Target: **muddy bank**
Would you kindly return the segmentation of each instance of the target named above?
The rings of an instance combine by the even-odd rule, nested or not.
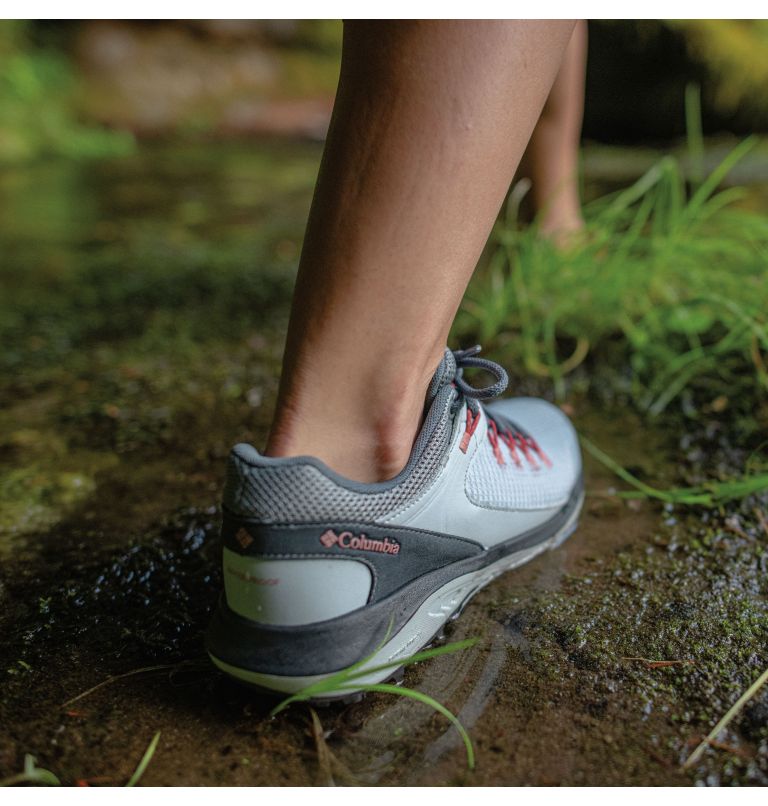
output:
[[[404,682],[441,700],[457,713],[474,738],[478,769],[468,772],[458,734],[430,710],[393,697],[369,695],[361,704],[321,708],[319,714],[328,747],[338,761],[329,771],[337,783],[386,784],[707,784],[768,782],[766,696],[756,698],[723,739],[723,749],[712,750],[691,774],[679,769],[695,742],[762,670],[768,627],[765,593],[765,535],[743,517],[740,535],[666,513],[647,503],[638,507],[599,495],[613,481],[590,462],[587,488],[592,492],[579,531],[564,548],[498,580],[476,598],[448,632],[448,639],[480,636],[477,647],[407,670]],[[267,714],[275,702],[230,682],[213,670],[203,655],[201,632],[217,593],[215,505],[208,509],[178,511],[163,524],[124,533],[124,547],[108,549],[99,533],[82,529],[83,512],[37,539],[23,568],[14,563],[4,566],[3,725],[0,756],[3,775],[19,768],[23,752],[31,752],[65,781],[124,782],[155,731],[162,731],[159,748],[144,781],[148,784],[310,784],[327,779],[304,705],[272,719]],[[78,698],[112,676],[143,669]]]
[[[201,636],[218,591],[216,531],[224,455],[234,441],[263,442],[274,397],[292,278],[318,151],[283,147],[249,154],[223,150],[178,156],[148,152],[136,161],[5,176],[0,182],[3,207],[15,211],[0,224],[3,258],[0,280],[14,295],[3,311],[4,381],[0,396],[0,634],[0,778],[20,770],[27,752],[67,783],[123,784],[157,730],[162,732],[145,784],[408,784],[768,784],[768,698],[757,697],[693,771],[680,766],[694,745],[765,667],[768,654],[765,500],[753,499],[721,511],[691,511],[614,498],[615,478],[590,459],[587,465],[587,502],[581,527],[565,547],[497,580],[472,602],[446,638],[480,637],[476,647],[407,670],[404,683],[434,696],[457,713],[475,741],[478,768],[470,773],[458,735],[439,715],[403,699],[374,695],[356,705],[320,708],[318,734],[304,705],[269,719],[272,702],[225,679],[205,660]],[[569,402],[579,428],[640,478],[664,485],[742,469],[748,458],[719,424],[670,422],[652,430],[615,398],[572,395]],[[541,393],[531,382],[516,378],[515,392]],[[87,203],[71,206],[73,188]]]

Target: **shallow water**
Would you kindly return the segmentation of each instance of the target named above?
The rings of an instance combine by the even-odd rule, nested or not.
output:
[[[683,773],[679,763],[768,661],[765,534],[751,508],[691,514],[609,496],[616,479],[592,461],[587,462],[588,497],[580,529],[565,546],[498,580],[478,595],[446,633],[449,640],[478,636],[477,646],[406,670],[405,683],[437,698],[459,715],[476,745],[477,769],[468,772],[459,736],[440,716],[406,699],[369,694],[360,704],[319,708],[320,734],[303,705],[268,719],[272,702],[221,677],[204,658],[201,635],[218,590],[216,531],[223,460],[232,442],[263,442],[276,386],[292,278],[319,153],[317,146],[264,144],[250,148],[149,149],[119,163],[45,164],[0,175],[0,329],[4,343],[0,396],[0,726],[0,778],[19,770],[26,752],[67,782],[124,783],[157,729],[162,737],[143,782],[153,784],[536,784],[768,783],[768,698],[759,696],[695,770]],[[744,458],[703,426],[684,443],[667,428],[652,431],[627,409],[574,396],[569,402],[579,428],[640,477],[665,485],[704,462],[727,469]],[[521,378],[516,389],[544,393]],[[74,700],[94,685],[134,671]],[[644,660],[680,661],[655,669]]]

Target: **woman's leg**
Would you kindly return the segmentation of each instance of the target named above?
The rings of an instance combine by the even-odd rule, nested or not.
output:
[[[293,303],[278,403],[266,453],[271,456],[314,455],[347,477],[366,482],[387,479],[407,463],[421,420],[427,386],[443,352],[452,320],[558,70],[574,26],[572,21],[433,22],[355,22],[346,24],[339,89],[309,221]]]
[[[578,183],[579,147],[584,105],[584,91],[587,51],[587,24],[582,19],[575,27],[556,79],[534,131],[524,159],[526,170],[532,181],[532,198],[535,209],[540,215],[540,232],[558,241],[567,240],[568,236],[582,229],[584,224],[581,211]]]

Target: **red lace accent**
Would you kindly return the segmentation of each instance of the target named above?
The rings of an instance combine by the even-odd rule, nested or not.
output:
[[[533,455],[534,452],[549,469],[553,466],[551,461],[533,437],[523,435],[508,428],[502,433],[498,433],[494,423],[493,438],[489,429],[489,436],[492,446],[498,441],[494,438],[499,436],[508,448],[517,467],[522,467],[522,463],[519,457],[518,448],[531,466],[535,469],[540,469]],[[497,450],[494,446],[494,456]]]
[[[552,462],[533,437],[522,434],[509,428],[505,428],[504,432],[499,432],[497,424],[492,418],[488,417],[487,436],[498,464],[503,467],[506,463],[500,445],[500,440],[506,445],[514,463],[519,468],[523,467],[518,451],[519,450],[534,470],[538,470],[539,466],[533,454],[536,454],[546,467],[552,468]],[[477,428],[480,420],[480,412],[475,413],[467,406],[466,413],[466,428],[459,447],[462,452],[466,453],[472,436]]]
[[[529,436],[525,439],[529,447],[534,450],[543,462],[548,468],[552,468],[552,462],[541,448],[533,437]]]
[[[499,435],[495,421],[491,419],[489,420],[488,437],[492,447],[494,455],[499,465],[505,465],[505,461],[499,446]]]
[[[520,460],[517,449],[515,438],[511,430],[507,428],[500,436],[508,448],[515,464],[518,468],[522,467],[522,463]]]
[[[466,453],[472,436],[474,433],[479,423],[480,417],[480,413],[478,410],[477,414],[473,415],[472,411],[467,405],[466,414],[466,428],[460,444],[460,450],[464,453]]]
[[[534,469],[539,469],[538,463],[536,461],[531,452],[531,447],[527,439],[517,431],[514,435],[516,441],[526,459]]]

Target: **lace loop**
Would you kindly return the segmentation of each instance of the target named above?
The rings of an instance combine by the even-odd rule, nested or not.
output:
[[[498,396],[504,392],[508,384],[508,376],[505,370],[498,364],[490,360],[478,357],[478,353],[483,349],[478,344],[473,347],[463,350],[452,351],[455,359],[457,368],[454,380],[455,386],[464,397],[473,400],[486,400]],[[476,388],[467,383],[462,377],[464,368],[475,368],[485,370],[497,378],[496,383],[486,387]]]
[[[502,444],[506,446],[516,468],[523,468],[519,453],[534,471],[539,471],[541,467],[536,456],[546,468],[552,468],[552,462],[540,447],[535,439],[510,420],[496,412],[492,413],[482,407],[478,401],[495,397],[503,392],[508,384],[508,375],[502,367],[494,362],[478,357],[481,347],[477,345],[469,349],[452,351],[456,364],[454,379],[454,385],[459,393],[454,404],[454,412],[460,407],[462,399],[466,399],[467,406],[465,431],[459,445],[461,452],[466,453],[480,420],[480,409],[484,411],[488,432],[488,442],[499,466],[505,466],[506,462],[501,448]],[[469,385],[462,377],[463,369],[472,367],[485,370],[497,378],[496,383],[486,387],[476,388]]]

